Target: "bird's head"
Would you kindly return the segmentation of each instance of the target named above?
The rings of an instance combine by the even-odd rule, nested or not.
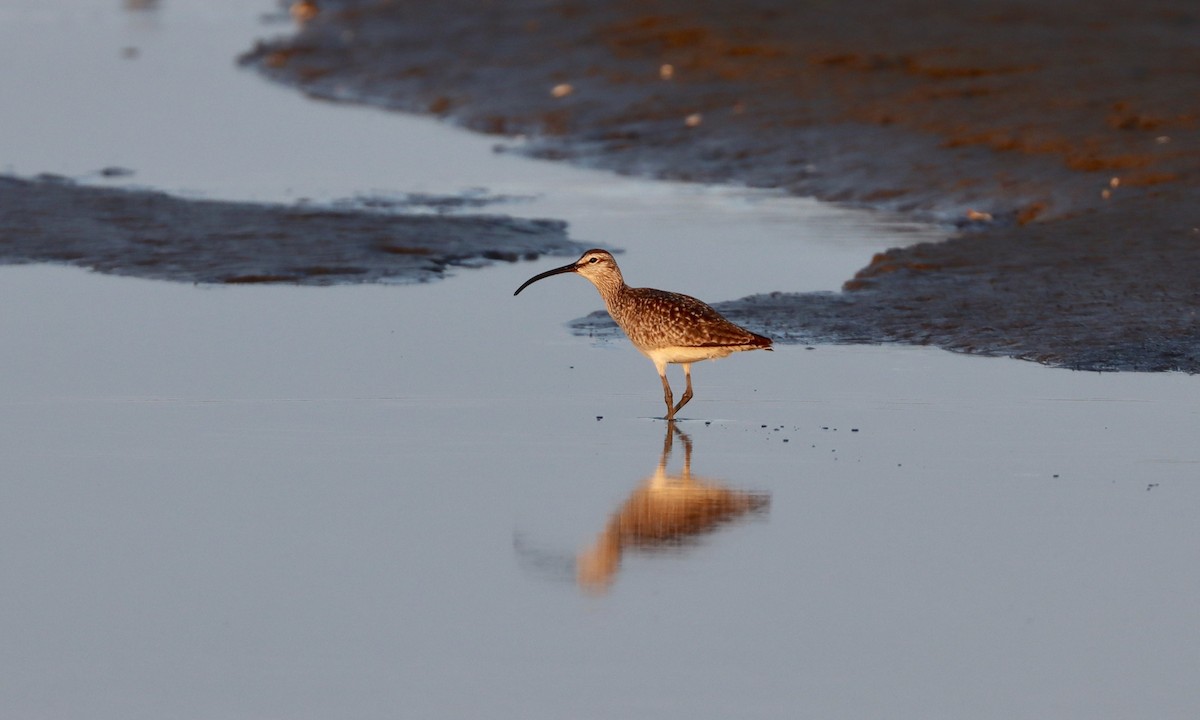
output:
[[[587,251],[576,261],[570,264],[541,273],[531,278],[521,285],[514,293],[515,296],[534,282],[554,275],[566,273],[576,273],[586,278],[599,288],[615,281],[618,285],[622,282],[620,271],[611,253],[602,249],[592,249]]]

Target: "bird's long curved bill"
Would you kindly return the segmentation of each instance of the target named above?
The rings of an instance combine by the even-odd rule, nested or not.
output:
[[[514,296],[518,294],[529,285],[539,280],[559,274],[567,273],[576,271],[576,267],[575,262],[567,265],[541,273],[527,280],[514,292]]]

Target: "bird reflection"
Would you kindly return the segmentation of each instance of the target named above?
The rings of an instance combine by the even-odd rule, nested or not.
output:
[[[612,516],[609,522],[592,546],[577,554],[575,568],[576,581],[582,589],[595,593],[604,593],[615,581],[623,554],[628,550],[645,551],[682,546],[714,531],[723,524],[766,511],[770,499],[768,494],[732,490],[713,480],[694,476],[691,471],[692,439],[674,423],[668,423],[661,457],[655,472],[644,481]],[[667,467],[675,434],[684,444],[684,464],[680,474],[668,474]]]

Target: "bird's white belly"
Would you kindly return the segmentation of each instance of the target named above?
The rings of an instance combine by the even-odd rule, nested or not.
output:
[[[679,363],[689,363],[725,357],[738,348],[728,347],[703,347],[669,346],[661,348],[639,350],[656,364]]]

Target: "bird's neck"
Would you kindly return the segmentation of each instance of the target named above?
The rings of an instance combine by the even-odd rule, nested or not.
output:
[[[593,278],[589,278],[593,283],[607,305],[612,306],[623,292],[629,289],[619,272],[615,272],[601,277]]]

